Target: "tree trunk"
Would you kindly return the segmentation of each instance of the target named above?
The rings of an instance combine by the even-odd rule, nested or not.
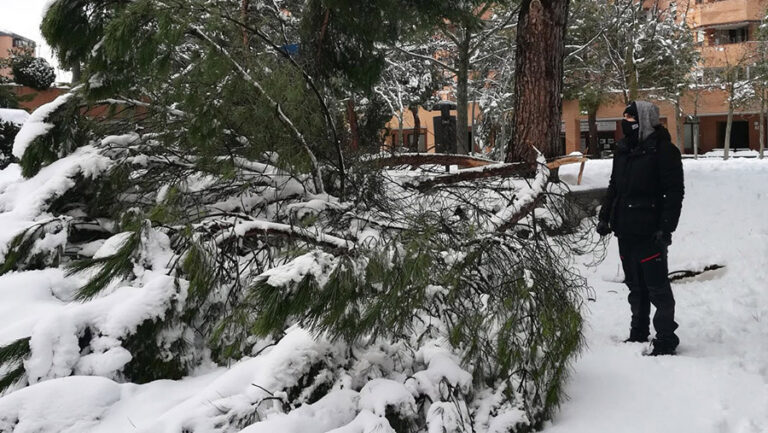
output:
[[[762,159],[764,158],[765,141],[765,126],[766,96],[766,92],[763,88],[761,91],[761,106],[759,120],[759,158]]]
[[[81,65],[79,61],[79,60],[75,60],[71,67],[72,76],[71,81],[71,85],[79,84],[81,81],[82,74]]]
[[[459,46],[458,60],[457,81],[456,101],[457,105],[456,134],[456,153],[461,154],[468,154],[470,149],[468,143],[468,90],[469,68],[469,49],[470,33],[466,29],[464,37]]]
[[[347,115],[350,128],[351,138],[350,143],[350,147],[352,151],[357,151],[359,148],[359,131],[357,119],[357,114],[355,108],[354,100],[351,98],[347,100]]]
[[[247,27],[248,23],[247,20],[248,16],[248,12],[250,0],[242,0],[241,7],[241,20],[243,24],[242,35],[243,41],[243,45],[246,49],[249,45],[249,40]]]
[[[675,102],[676,128],[676,135],[677,145],[681,152],[681,153],[685,153],[685,145],[683,135],[683,131],[684,123],[680,120],[682,120],[682,108],[680,102],[680,95],[677,95]]]
[[[513,119],[513,134],[506,158],[508,162],[527,162],[534,169],[536,157],[535,147],[547,157],[555,157],[559,152],[561,122],[564,39],[567,19],[569,0],[523,0],[520,9],[516,41],[517,48],[516,59],[515,96]]]
[[[629,101],[636,101],[638,97],[638,89],[639,87],[636,66],[634,60],[634,45],[630,44],[627,54],[627,58],[625,60],[626,64],[626,68],[628,76],[629,94]]]
[[[589,137],[587,153],[589,155],[599,158],[600,154],[598,135],[597,120],[597,108],[590,108],[588,111],[588,117]]]
[[[729,156],[731,133],[734,111],[734,91],[732,88],[729,97],[729,103],[727,120],[726,127],[724,145],[724,160],[728,160]]]
[[[413,140],[412,144],[412,148],[417,152],[422,152],[419,145],[420,131],[421,127],[419,115],[419,105],[414,105],[410,107],[413,118],[413,122],[414,134],[411,135]]]

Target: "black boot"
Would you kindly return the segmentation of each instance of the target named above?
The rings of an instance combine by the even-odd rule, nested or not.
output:
[[[648,341],[649,333],[648,329],[644,330],[635,328],[631,328],[629,337],[623,341],[626,343],[633,343],[640,342],[644,343]]]
[[[676,350],[677,344],[669,342],[661,341],[657,339],[653,339],[651,342],[650,349],[645,355],[650,356],[655,356],[676,355]]]

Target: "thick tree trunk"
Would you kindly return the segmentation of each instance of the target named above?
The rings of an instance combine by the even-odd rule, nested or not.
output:
[[[411,135],[412,139],[412,149],[418,152],[422,152],[419,145],[420,131],[421,127],[419,115],[419,106],[417,105],[409,107],[413,117],[413,122],[414,134]]]
[[[523,0],[520,9],[517,33],[516,74],[512,141],[508,147],[507,162],[525,162],[535,169],[536,154],[534,146],[547,157],[555,157],[559,152],[561,122],[564,39],[567,19],[569,0]]]
[[[79,84],[81,81],[82,74],[81,65],[79,61],[80,60],[75,60],[71,67],[72,76],[71,80],[71,84]]]
[[[457,105],[456,134],[456,153],[461,154],[468,154],[470,149],[468,142],[468,90],[469,68],[469,48],[470,34],[467,30],[459,47],[458,62],[456,99]]]
[[[588,117],[589,137],[587,153],[592,156],[599,158],[600,154],[598,135],[597,120],[597,108],[588,110]]]

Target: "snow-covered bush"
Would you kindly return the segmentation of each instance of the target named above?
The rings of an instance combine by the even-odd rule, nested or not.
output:
[[[0,169],[4,168],[9,164],[12,159],[12,149],[14,140],[20,128],[14,123],[4,121],[0,118]]]
[[[37,90],[46,90],[55,82],[55,70],[44,58],[22,55],[16,56],[12,59],[11,63],[13,78],[14,82],[21,85],[31,87]]]

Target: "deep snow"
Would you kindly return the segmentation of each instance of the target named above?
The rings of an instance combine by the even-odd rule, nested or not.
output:
[[[585,433],[606,432],[619,433],[768,433],[768,257],[768,160],[684,160],[686,193],[680,222],[669,251],[670,270],[700,269],[709,264],[722,264],[727,268],[673,283],[681,343],[678,356],[653,358],[641,356],[644,345],[616,342],[628,336],[629,308],[626,298],[628,289],[622,284],[617,242],[612,238],[606,260],[597,268],[583,270],[595,290],[596,300],[588,305],[587,348],[576,364],[566,391],[570,398],[544,433]],[[604,184],[610,172],[610,161],[592,161],[585,167],[583,188]],[[578,166],[569,166],[562,169],[564,179],[575,179]]]
[[[680,226],[670,250],[670,270],[701,268],[714,263],[726,265],[725,269],[674,284],[682,342],[679,356],[654,358],[640,356],[644,345],[618,343],[628,331],[629,312],[620,272],[616,242],[611,240],[608,257],[599,267],[582,269],[595,289],[595,301],[588,304],[587,349],[577,361],[566,391],[570,397],[554,420],[546,426],[545,433],[653,432],[658,433],[768,433],[768,269],[768,161],[739,159],[726,162],[715,160],[685,160],[686,194]],[[14,432],[179,432],[184,427],[199,432],[215,431],[224,408],[230,413],[249,410],[253,401],[267,397],[264,389],[281,389],[292,376],[285,373],[286,368],[300,368],[316,356],[331,350],[327,342],[313,340],[308,333],[295,328],[282,342],[264,354],[228,367],[202,367],[195,376],[178,381],[158,381],[143,385],[120,384],[106,378],[78,376],[46,380],[0,398],[0,431],[10,430],[18,419]],[[384,403],[411,404],[402,381],[373,381],[359,393],[340,389],[317,402],[285,415],[277,411],[246,428],[246,432],[326,432],[337,428],[345,432],[387,431],[377,414]],[[28,334],[47,317],[77,316],[82,313],[59,299],[69,297],[77,282],[65,277],[60,270],[13,273],[0,277],[0,346]],[[9,236],[5,232],[27,224],[28,212],[37,205],[37,197],[25,197],[24,206],[13,206],[15,213],[7,212],[1,217],[0,238]],[[606,186],[611,161],[590,161],[585,168],[583,183],[578,189]],[[422,353],[431,368],[454,372],[457,385],[468,380],[444,353]],[[17,188],[18,169],[11,166],[0,174],[0,190],[11,191]],[[561,178],[574,184],[579,165],[562,167]],[[63,165],[50,173],[58,175],[79,169]],[[423,386],[430,384],[428,369],[423,375]],[[358,405],[359,413],[348,409]]]

